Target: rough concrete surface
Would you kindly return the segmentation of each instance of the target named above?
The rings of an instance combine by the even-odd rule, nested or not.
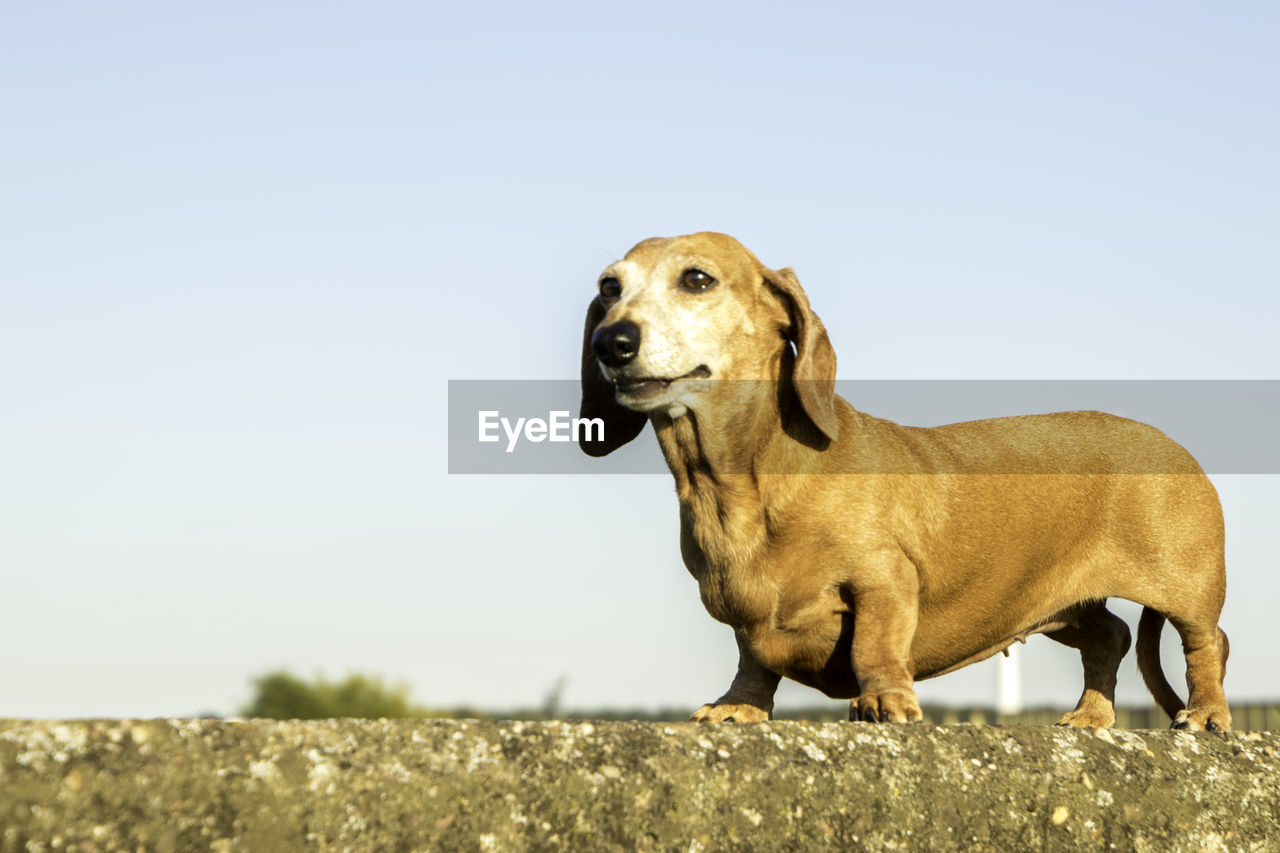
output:
[[[0,851],[163,851],[670,850],[1137,850],[1280,850],[1280,733],[1229,734],[1018,727],[773,723],[758,724],[558,723],[340,719],[324,721],[0,721]]]

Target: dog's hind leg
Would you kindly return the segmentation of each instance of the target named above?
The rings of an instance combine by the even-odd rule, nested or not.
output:
[[[1129,629],[1123,621],[1106,609],[1105,604],[1099,603],[1081,611],[1073,625],[1045,634],[1050,638],[1080,651],[1084,672],[1084,689],[1076,708],[1062,717],[1057,724],[1065,726],[1107,728],[1115,723],[1114,696],[1119,664],[1130,648],[1131,638]]]
[[[1138,630],[1138,656],[1144,679],[1158,702],[1173,718],[1173,729],[1231,731],[1232,721],[1223,688],[1223,682],[1229,650],[1226,634],[1216,625],[1222,606],[1222,583],[1215,588],[1207,586],[1194,590],[1184,590],[1182,596],[1166,598],[1163,602],[1145,602]],[[1159,663],[1159,643],[1160,629],[1166,617],[1179,634],[1186,663],[1186,681],[1189,695],[1185,707],[1165,679]]]
[[[1211,621],[1188,623],[1170,615],[1170,621],[1180,635],[1187,665],[1186,676],[1189,694],[1187,709],[1178,712],[1171,726],[1176,729],[1230,731],[1232,727],[1231,715],[1224,695],[1223,682],[1229,649],[1226,634]]]

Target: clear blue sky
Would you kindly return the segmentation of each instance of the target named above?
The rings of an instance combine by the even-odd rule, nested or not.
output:
[[[169,715],[232,710],[247,698],[249,677],[281,665],[302,673],[376,672],[409,683],[420,702],[505,707],[534,703],[563,675],[568,705],[698,705],[720,694],[735,669],[732,635],[706,615],[679,559],[673,490],[667,477],[451,478],[446,473],[446,380],[575,377],[583,311],[598,270],[643,237],[710,229],[736,234],[771,266],[795,266],[840,353],[841,378],[1280,378],[1275,318],[1280,315],[1280,53],[1280,14],[1268,3],[896,4],[222,4],[119,3],[13,5],[0,15],[0,594],[0,716]],[[1280,602],[1280,477],[1216,477],[1228,518],[1230,698],[1276,696],[1272,609]],[[1081,684],[1075,653],[1039,638],[1027,646],[1028,699],[1070,708]],[[988,700],[994,675],[986,664],[920,686],[925,700]],[[1131,660],[1122,671],[1121,699],[1146,701]],[[652,536],[610,548],[619,526]],[[790,705],[822,700],[797,687],[781,694]],[[1183,668],[1170,642],[1164,667],[1176,677]]]

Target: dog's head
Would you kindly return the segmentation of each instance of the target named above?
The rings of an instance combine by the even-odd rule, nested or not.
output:
[[[832,441],[838,436],[834,405],[835,354],[825,330],[791,269],[769,270],[746,248],[727,235],[706,232],[678,237],[645,239],[600,274],[596,296],[589,305],[584,332],[582,372],[583,417],[604,417],[606,441],[582,444],[591,455],[605,455],[638,435],[650,412],[664,411],[676,418],[706,402],[716,380],[776,380],[789,365],[795,392],[807,417]]]

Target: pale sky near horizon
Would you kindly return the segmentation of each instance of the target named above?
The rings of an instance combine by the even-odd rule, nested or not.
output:
[[[606,4],[226,3],[213,7],[128,2],[11,6],[0,20],[0,716],[162,716],[233,711],[248,699],[250,678],[274,668],[339,677],[355,670],[406,682],[420,703],[505,708],[535,704],[564,676],[566,706],[697,706],[725,690],[737,662],[731,633],[706,615],[679,558],[675,499],[669,477],[450,477],[446,472],[446,380],[574,378],[584,310],[598,272],[641,238],[707,229],[733,233],[772,267],[793,266],[834,340],[843,379],[1280,379],[1280,168],[1280,10],[1260,3],[906,4]],[[1216,476],[1228,526],[1229,699],[1280,698],[1269,630],[1280,598],[1280,476]],[[1025,648],[1027,702],[1070,709],[1081,689],[1077,653],[1039,637]],[[920,685],[925,701],[989,702],[995,671],[987,663]],[[1131,657],[1121,670],[1120,701],[1147,702]],[[1182,663],[1167,629],[1163,667],[1181,689]],[[788,686],[779,699],[790,705],[826,702],[816,691]]]

